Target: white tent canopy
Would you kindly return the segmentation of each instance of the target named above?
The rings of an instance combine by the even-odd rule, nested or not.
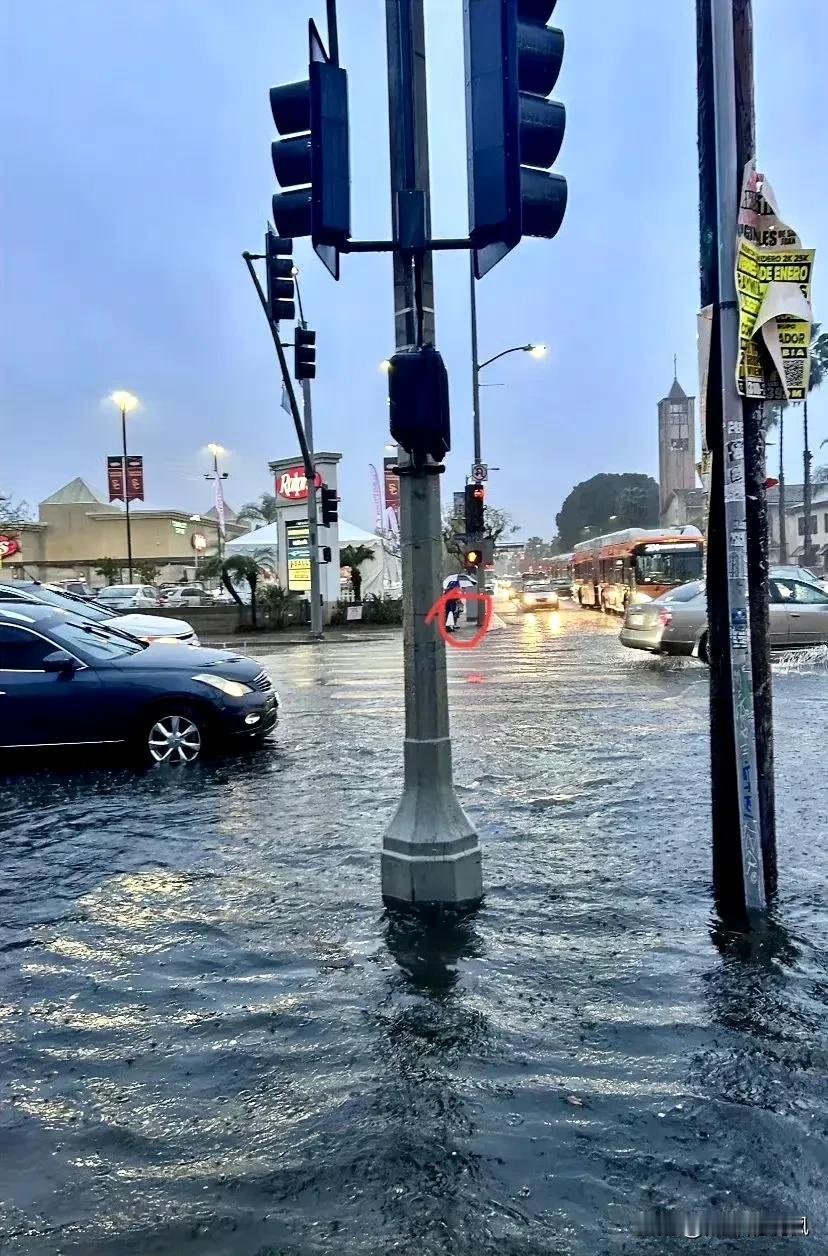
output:
[[[363,595],[371,593],[398,593],[401,585],[401,565],[398,548],[391,542],[344,520],[340,520],[338,526],[338,542],[340,547],[364,545],[373,551],[373,557],[361,566]],[[279,524],[272,523],[251,531],[226,543],[226,555],[240,554],[252,555],[277,571]]]

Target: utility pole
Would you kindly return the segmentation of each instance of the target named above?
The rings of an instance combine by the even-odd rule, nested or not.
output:
[[[323,639],[323,614],[319,554],[317,489],[315,479],[308,481],[308,519],[311,587],[310,592],[310,626],[312,639]],[[306,440],[312,463],[314,456],[311,385],[309,379],[305,378],[301,380],[303,404],[303,421]]]
[[[760,658],[768,643],[761,640],[762,623],[757,590],[750,587],[762,545],[762,519],[746,507],[761,458],[753,429],[746,433],[742,400],[735,385],[739,340],[735,264],[742,171],[737,150],[737,83],[744,94],[747,71],[743,60],[737,80],[733,0],[697,0],[698,48],[701,283],[702,306],[715,306],[706,417],[707,446],[713,454],[707,554],[708,651],[710,670],[711,761],[713,872],[716,903],[723,917],[742,926],[762,919],[774,884],[767,871],[768,852],[773,846],[772,813],[767,817],[767,789],[760,794],[759,770],[768,762],[767,740],[771,734],[768,706],[769,691],[754,683],[754,653]],[[751,449],[746,452],[746,435],[750,435]]]
[[[404,790],[400,805],[384,837],[382,855],[382,892],[386,905],[438,911],[472,907],[482,899],[481,853],[477,834],[457,799],[453,784],[444,641],[433,624],[426,625],[426,616],[442,592],[441,569],[442,552],[439,469],[430,457],[419,465],[399,447],[401,515],[400,526],[403,573],[405,701]],[[423,0],[386,0],[392,212],[394,227],[394,295],[396,347],[402,349],[434,343],[434,303],[431,253],[424,246],[430,235],[429,173]]]
[[[215,482],[215,500],[217,515],[217,555],[220,565],[224,559],[225,531],[226,530],[224,501],[222,484],[228,477],[228,472],[220,472],[218,458],[222,454],[227,452],[222,446],[212,442],[208,447],[213,460],[213,475],[206,474],[204,478]]]

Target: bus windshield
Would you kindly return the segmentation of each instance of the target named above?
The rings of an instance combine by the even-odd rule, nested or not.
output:
[[[699,579],[704,564],[701,545],[689,544],[655,545],[647,545],[635,553],[635,568],[636,582],[639,586],[646,585],[672,586],[684,584]]]

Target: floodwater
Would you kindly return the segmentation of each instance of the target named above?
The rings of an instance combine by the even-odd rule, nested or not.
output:
[[[828,664],[818,655],[775,668],[780,874],[776,923],[762,943],[748,944],[717,929],[711,907],[705,668],[634,655],[617,644],[617,624],[583,611],[512,619],[477,651],[449,657],[457,788],[482,833],[487,900],[475,919],[428,934],[383,914],[378,887],[380,837],[398,799],[402,740],[400,637],[388,632],[361,643],[286,649],[266,660],[283,696],[283,722],[272,745],[255,755],[171,771],[26,769],[0,779],[0,1253],[4,1256],[373,1256],[388,1253],[520,1256],[684,1251],[686,1240],[634,1237],[638,1212],[651,1208],[753,1209],[809,1216],[814,1250],[826,1250],[828,1157],[828,776],[825,765]],[[751,1250],[789,1253],[792,1240],[764,1239]],[[744,1251],[743,1242],[719,1238],[707,1250]]]

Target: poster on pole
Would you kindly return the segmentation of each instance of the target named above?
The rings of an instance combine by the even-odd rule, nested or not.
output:
[[[107,477],[109,501],[124,501],[125,497],[123,459],[121,455],[107,457]]]
[[[296,591],[309,591],[311,586],[309,528],[307,519],[289,521],[285,524],[288,589]]]
[[[811,290],[815,250],[803,248],[798,235],[780,219],[777,202],[771,186],[752,161],[745,169],[739,214],[736,278],[740,317],[740,348],[737,370],[737,385],[740,395],[758,400],[802,401],[807,393],[810,361],[809,352],[812,319]]]
[[[396,473],[397,460],[396,456],[386,456],[384,460],[384,498],[386,522],[387,528],[395,534],[399,535],[400,495],[400,482],[399,477]]]
[[[126,482],[127,500],[131,501],[136,500],[144,501],[144,483],[143,460],[142,456],[128,456],[126,460]]]

